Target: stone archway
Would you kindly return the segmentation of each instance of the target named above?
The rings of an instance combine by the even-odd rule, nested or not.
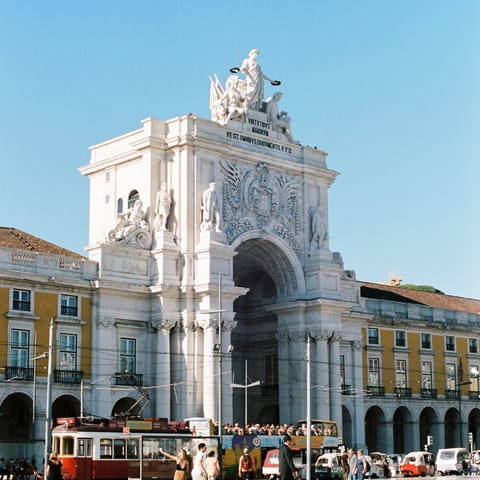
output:
[[[393,416],[393,444],[394,452],[405,452],[415,444],[415,441],[413,437],[413,424],[411,412],[406,407],[402,406],[396,410]]]
[[[470,411],[468,418],[468,433],[472,433],[473,447],[474,450],[479,448],[480,444],[480,408],[475,408]]]
[[[343,443],[349,447],[353,446],[352,422],[352,418],[350,412],[346,406],[342,406],[342,429]]]
[[[368,451],[382,451],[384,445],[388,445],[387,438],[385,413],[379,406],[373,406],[368,409],[365,415],[365,440]]]
[[[438,447],[439,438],[439,422],[438,415],[432,407],[426,407],[421,411],[419,419],[419,441],[420,449],[424,449],[424,448],[427,443],[427,436],[433,436],[434,442],[432,450],[436,451]]]
[[[33,423],[32,419],[33,409],[33,403],[30,397],[22,393],[14,393],[6,398],[0,406],[0,441],[10,442],[11,441],[26,441],[33,439]]]
[[[57,418],[70,417],[78,417],[80,414],[80,403],[78,399],[70,395],[64,395],[59,397],[53,402],[52,407],[52,417],[54,425]]]
[[[123,416],[136,402],[137,401],[133,398],[129,397],[123,397],[116,402],[112,408],[111,417],[119,416]]]
[[[444,421],[445,437],[445,448],[449,448],[456,447],[460,445],[460,416],[459,411],[455,408],[451,408],[446,412]]]
[[[264,232],[249,232],[233,243],[237,255],[233,259],[234,282],[236,286],[248,288],[248,292],[235,300],[234,306],[236,325],[231,334],[231,342],[234,347],[232,358],[232,379],[234,384],[243,385],[260,381],[261,385],[251,388],[233,388],[233,421],[241,423],[245,422],[245,408],[247,408],[247,422],[257,422],[261,416],[264,423],[279,423],[279,383],[288,381],[285,370],[279,367],[279,359],[277,334],[278,328],[277,316],[272,307],[280,301],[293,300],[305,289],[303,273],[295,254],[275,236]],[[299,419],[289,418],[288,421],[294,422]]]

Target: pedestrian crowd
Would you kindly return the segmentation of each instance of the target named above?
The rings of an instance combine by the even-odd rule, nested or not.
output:
[[[18,458],[11,458],[7,460],[3,456],[0,460],[0,480],[33,480],[39,478],[38,469],[34,459],[29,460]]]
[[[297,425],[291,424],[275,425],[277,424],[246,424],[242,425],[238,423],[232,424],[227,423],[223,427],[223,435],[267,435],[278,436],[289,435],[289,437],[307,435],[307,428],[306,424]],[[337,434],[334,424],[321,424],[317,423],[311,426],[311,435],[319,435],[336,436]],[[219,428],[217,424],[215,428]]]

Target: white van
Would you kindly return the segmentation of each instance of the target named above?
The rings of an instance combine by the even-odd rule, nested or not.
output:
[[[445,449],[439,449],[436,458],[436,470],[440,475],[459,474],[467,473],[468,467],[468,451],[464,448],[449,448]]]

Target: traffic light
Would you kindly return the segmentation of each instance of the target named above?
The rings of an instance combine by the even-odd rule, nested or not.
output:
[[[473,434],[472,432],[468,432],[468,441],[470,444],[473,443]]]
[[[432,446],[433,444],[433,435],[427,435],[427,444],[428,446]]]

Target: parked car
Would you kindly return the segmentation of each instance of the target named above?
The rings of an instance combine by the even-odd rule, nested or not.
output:
[[[435,472],[435,467],[432,455],[430,452],[420,451],[415,451],[407,454],[400,468],[402,476],[426,476],[428,475],[433,476]]]
[[[275,479],[280,477],[279,468],[279,449],[273,449],[268,451],[264,460],[262,467],[262,475],[267,478],[271,479]],[[294,450],[293,461],[296,468],[302,472],[302,479],[303,477],[304,467],[302,459],[302,454],[301,450]]]
[[[335,453],[324,453],[318,457],[315,463],[315,471],[314,476],[315,480],[321,480],[342,479],[343,477],[342,471],[339,457],[342,455]]]
[[[389,459],[387,455],[383,453],[379,452],[371,452],[367,457],[368,462],[369,460],[370,467],[369,471],[366,476],[373,479],[378,478],[386,478],[390,477],[389,463]]]
[[[465,448],[448,448],[444,449],[439,449],[436,458],[436,471],[442,475],[468,473],[468,453]]]

